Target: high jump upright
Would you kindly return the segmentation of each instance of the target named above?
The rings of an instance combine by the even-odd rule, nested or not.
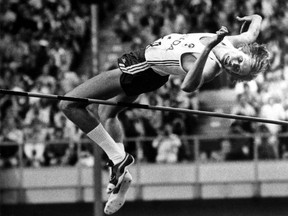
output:
[[[93,209],[94,213],[94,216],[103,216],[103,209],[102,186],[102,178],[101,155],[101,151],[102,151],[98,145],[93,145],[94,155],[93,179],[94,185],[94,205]],[[91,3],[90,7],[91,13],[91,46],[92,60],[91,65],[93,76],[99,73],[99,45],[98,41],[99,37],[99,9],[98,0],[92,0]]]

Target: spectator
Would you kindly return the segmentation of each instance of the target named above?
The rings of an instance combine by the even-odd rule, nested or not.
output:
[[[13,118],[13,116],[8,115],[4,122],[5,127],[4,125],[2,128],[0,126],[0,132],[4,135],[0,135],[0,143],[5,142],[5,145],[0,145],[0,163],[0,167],[8,168],[17,166],[19,163],[18,158],[19,160],[19,145],[23,145],[24,139],[24,134],[21,128],[20,128],[16,126],[20,124],[17,121],[17,119]]]
[[[231,148],[231,142],[227,139],[221,141],[221,149],[218,151],[213,151],[211,154],[211,158],[213,161],[222,162],[230,159],[231,157],[230,153],[231,155],[232,151],[231,153],[232,146]]]
[[[27,159],[27,163],[26,161],[27,166],[35,167],[39,167],[42,166],[44,162],[44,158],[45,144],[48,139],[48,133],[47,128],[43,127],[43,123],[38,119],[34,119],[31,124],[26,130],[26,134],[27,138],[24,145],[24,152]]]
[[[253,155],[253,150],[252,152],[253,146],[253,139],[248,135],[250,135],[254,132],[253,128],[250,127],[250,125],[246,126],[245,125],[250,122],[241,121],[235,120],[232,124],[230,128],[229,135],[236,136],[229,139],[232,148],[230,154],[226,155],[226,160],[229,161],[234,161],[252,159]]]
[[[62,160],[61,164],[65,166],[65,165],[72,166],[76,165],[78,161],[78,157],[77,146],[75,144],[71,144],[70,142],[68,149],[67,147],[64,155],[62,158]]]
[[[36,82],[38,82],[41,84],[39,85],[46,86],[47,88],[47,93],[51,93],[50,94],[54,92],[56,87],[56,78],[51,75],[51,65],[47,64],[45,64],[44,66],[43,64],[42,72],[40,76],[38,77]]]
[[[93,155],[90,151],[86,150],[85,151],[81,151],[79,156],[78,163],[79,165],[87,167],[93,167],[94,165],[94,159]]]
[[[271,141],[269,143],[269,137],[273,136],[272,135],[268,128],[264,125],[261,125],[260,127],[258,136],[255,141],[257,146],[258,156],[259,159],[262,160],[276,159],[275,145],[272,144]]]
[[[152,142],[153,147],[157,149],[157,154],[156,161],[159,163],[174,163],[178,162],[178,155],[179,149],[181,145],[181,141],[179,137],[175,134],[173,134],[172,129],[173,129],[171,125],[169,124],[165,124],[164,127],[159,129],[158,136],[153,140],[153,144]]]
[[[233,114],[249,116],[256,116],[256,111],[254,107],[248,102],[248,98],[243,94],[239,94],[238,96],[237,94],[237,102],[235,106],[232,109],[231,113]]]
[[[285,120],[285,111],[283,106],[281,103],[280,99],[278,99],[274,97],[270,97],[268,100],[268,103],[263,105],[260,110],[260,117],[265,118],[276,120]],[[280,125],[272,124],[266,124],[267,127],[271,133],[275,135],[276,134],[281,130],[281,126]]]
[[[75,72],[71,71],[60,71],[58,75],[58,78],[60,81],[59,85],[60,83],[61,88],[64,92],[68,92],[74,88],[81,83],[81,78]]]

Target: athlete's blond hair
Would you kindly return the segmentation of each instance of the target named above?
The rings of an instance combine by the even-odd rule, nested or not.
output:
[[[240,75],[233,73],[233,78],[237,81],[249,81],[257,77],[258,74],[263,73],[264,73],[269,70],[270,66],[270,55],[265,45],[260,45],[256,42],[252,44],[243,44],[240,48],[244,53],[251,57],[253,63],[252,63],[250,72],[246,75]],[[227,71],[230,74],[232,74],[231,72]]]

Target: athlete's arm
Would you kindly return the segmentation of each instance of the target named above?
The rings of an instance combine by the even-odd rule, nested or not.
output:
[[[260,15],[255,14],[253,15],[241,17],[236,17],[237,20],[243,22],[243,24],[241,28],[240,34],[238,35],[231,36],[227,36],[227,39],[229,39],[235,47],[239,46],[244,43],[251,43],[255,42],[260,32],[261,28],[262,18]],[[250,24],[247,31],[243,32],[243,30],[246,26],[246,25],[250,23]]]
[[[205,82],[203,74],[204,68],[206,65],[207,59],[211,50],[220,42],[222,41],[224,37],[228,34],[228,30],[224,27],[223,27],[217,32],[216,36],[212,37],[211,36],[211,41],[207,44],[202,52],[196,61],[189,70],[186,75],[181,85],[181,89],[186,92],[192,92],[199,88],[202,84],[204,82]]]

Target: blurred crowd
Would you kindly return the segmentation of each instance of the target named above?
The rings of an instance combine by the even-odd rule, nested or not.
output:
[[[59,1],[47,0],[40,1],[36,0],[1,0],[0,5],[0,72],[1,76],[0,83],[0,88],[21,91],[29,91],[48,94],[58,94],[62,95],[86,79],[87,75],[83,75],[77,74],[75,70],[81,62],[82,53],[89,37],[89,30],[90,14],[89,7],[80,1],[60,0]],[[25,161],[29,164],[35,166],[51,162],[47,162],[55,152],[51,151],[43,145],[46,141],[53,140],[60,140],[69,137],[77,138],[78,130],[73,126],[69,126],[66,119],[59,110],[57,101],[35,98],[30,98],[0,95],[0,142],[11,142],[10,146],[1,146],[1,166],[8,166],[17,164],[20,161],[15,160],[15,154],[19,149],[12,144],[15,143],[25,143],[23,149]],[[44,162],[44,154],[47,159]]]
[[[243,0],[239,1],[225,0],[220,1],[212,0],[164,0],[134,1],[124,0],[119,2],[107,1],[101,4],[101,18],[111,22],[109,26],[121,43],[130,45],[132,49],[145,46],[150,42],[164,35],[174,32],[182,33],[197,32],[216,32],[222,25],[227,26],[232,35],[239,33],[240,25],[234,17],[256,13],[260,14],[264,19],[258,42],[266,44],[271,52],[271,70],[249,83],[235,83],[227,77],[230,88],[234,88],[237,93],[237,100],[230,113],[282,120],[288,120],[288,99],[284,93],[287,88],[287,54],[288,37],[286,23],[288,16],[288,3],[284,0],[271,1],[267,0]],[[62,95],[87,79],[90,75],[78,72],[77,68],[83,59],[83,52],[88,42],[90,17],[89,5],[77,0],[0,0],[0,88]],[[60,112],[56,101],[40,99],[0,95],[0,142],[8,144],[4,146],[0,145],[0,167],[18,166],[20,157],[25,166],[37,167],[42,166],[83,164],[89,166],[93,165],[92,146],[88,143],[79,146],[80,140],[86,139],[85,135]],[[193,143],[180,138],[195,134],[195,128],[200,124],[197,116],[147,110],[129,109],[120,115],[127,140],[125,144],[127,150],[139,160],[150,162],[168,163],[193,160]],[[235,135],[256,134],[255,138],[245,138],[249,141],[229,139],[218,140],[219,148],[212,151],[203,151],[200,158],[204,161],[211,160],[215,161],[245,159],[251,159],[256,151],[252,146],[256,143],[259,159],[286,158],[286,139],[277,135],[286,132],[288,128],[276,125],[234,121],[231,125],[229,133]],[[155,105],[184,108],[197,110],[200,106],[198,92],[187,94],[180,90],[179,80],[172,76],[168,83],[156,92],[141,95],[138,102]],[[138,137],[139,143],[128,139]],[[112,12],[113,16],[104,16],[107,9],[107,14]],[[268,134],[267,138],[259,135],[263,133]],[[24,144],[20,147],[14,144]],[[54,143],[46,146],[45,143]]]

